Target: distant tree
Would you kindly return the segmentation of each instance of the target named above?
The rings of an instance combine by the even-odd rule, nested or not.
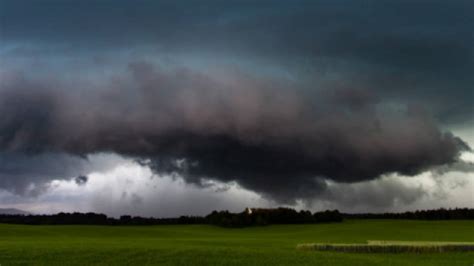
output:
[[[228,211],[214,211],[205,217],[193,216],[183,216],[176,218],[146,218],[137,216],[123,215],[119,219],[108,217],[104,214],[90,213],[60,213],[52,215],[26,215],[16,214],[12,215],[4,214],[0,214],[0,223],[40,225],[73,224],[94,225],[144,225],[177,224],[208,224],[234,228],[253,226],[262,226],[274,224],[292,224],[319,223],[340,222],[345,218],[370,219],[405,219],[428,220],[458,220],[463,219],[470,220],[474,220],[474,209],[463,208],[430,210],[419,210],[414,212],[392,213],[381,213],[343,214],[336,210],[328,210],[311,214],[309,211],[298,211],[288,208],[264,209],[254,208],[238,213],[231,213]]]

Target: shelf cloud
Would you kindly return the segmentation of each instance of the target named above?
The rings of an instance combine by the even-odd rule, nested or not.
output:
[[[453,167],[472,173],[472,165],[461,162],[460,155],[471,150],[468,141],[454,134],[453,128],[472,126],[474,50],[472,4],[468,1],[415,1],[408,4],[403,1],[311,1],[260,3],[241,1],[204,1],[192,12],[186,1],[35,1],[15,1],[3,0],[1,13],[0,126],[0,188],[22,195],[42,193],[41,187],[56,179],[69,179],[80,185],[87,185],[89,174],[106,170],[127,160],[133,160],[152,169],[157,175],[177,175],[188,183],[206,188],[206,180],[231,182],[279,203],[294,204],[297,200],[323,197],[338,198],[336,194],[354,190],[350,184],[380,179],[391,174],[413,176],[428,171],[447,171]],[[343,183],[340,189],[328,192],[328,182]],[[419,190],[408,187],[406,201],[410,201]],[[112,154],[113,159],[104,158],[101,154]],[[378,196],[375,185],[369,189]]]

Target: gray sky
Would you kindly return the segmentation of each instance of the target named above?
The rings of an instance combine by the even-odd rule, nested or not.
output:
[[[337,208],[346,211],[383,211],[446,207],[473,207],[473,113],[474,25],[472,1],[281,1],[136,1],[0,0],[0,207],[16,207],[36,212],[93,211],[116,215],[127,213],[162,216],[206,213],[216,209],[239,210],[248,206],[289,206],[314,209]]]

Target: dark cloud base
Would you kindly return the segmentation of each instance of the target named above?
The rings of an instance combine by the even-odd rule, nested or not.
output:
[[[439,129],[444,125],[469,121],[473,113],[474,38],[473,1],[454,1],[297,1],[201,1],[191,7],[188,1],[134,1],[0,0],[0,54],[3,67],[0,71],[0,187],[23,194],[31,183],[42,183],[61,177],[73,178],[85,175],[92,169],[86,159],[88,155],[104,152],[117,154],[144,162],[158,173],[177,173],[191,183],[200,184],[203,178],[237,182],[246,188],[280,201],[289,202],[295,199],[316,197],[325,190],[325,180],[349,183],[376,179],[385,174],[394,173],[414,175],[423,171],[459,163],[459,153],[470,149],[463,140]],[[221,60],[222,65],[210,67],[209,59]]]
[[[41,154],[45,152],[65,153],[80,156],[103,152],[110,152],[134,158],[151,159],[148,163],[157,173],[177,173],[190,182],[197,183],[203,178],[237,182],[244,187],[264,194],[277,200],[286,202],[299,198],[313,197],[325,188],[324,179],[331,179],[337,182],[355,182],[375,179],[384,174],[393,173],[413,175],[433,167],[457,162],[460,152],[470,149],[465,142],[449,133],[441,133],[433,119],[418,107],[411,107],[394,110],[384,108],[384,102],[370,90],[349,88],[326,88],[320,92],[299,90],[290,81],[264,78],[233,70],[226,72],[225,78],[218,78],[189,69],[166,70],[144,62],[129,64],[128,72],[101,88],[94,88],[96,94],[86,90],[76,95],[74,84],[58,80],[33,81],[22,75],[13,75],[4,83],[0,92],[0,111],[4,117],[0,124],[0,150],[28,154]]]

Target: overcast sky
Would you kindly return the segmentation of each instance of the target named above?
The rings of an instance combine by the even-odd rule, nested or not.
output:
[[[474,2],[426,0],[247,1],[49,0],[0,0],[0,208],[17,208],[38,213],[52,213],[62,211],[100,212],[112,215],[130,214],[148,216],[203,215],[217,208],[238,211],[244,208],[285,206],[315,210],[334,208],[349,212],[396,211],[445,207],[474,207],[474,103]]]

